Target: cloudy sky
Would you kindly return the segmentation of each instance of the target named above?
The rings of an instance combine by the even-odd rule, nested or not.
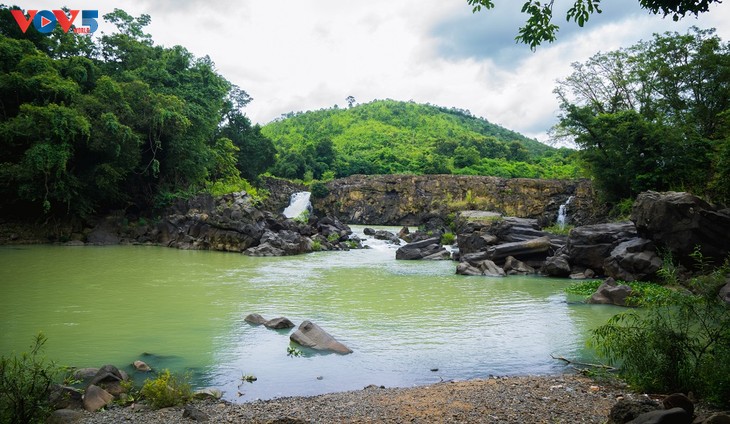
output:
[[[730,2],[713,6],[710,12],[696,18],[688,17],[678,22],[652,15],[638,7],[638,0],[612,0],[604,2],[602,14],[593,16],[583,29],[565,21],[564,15],[572,0],[556,0],[555,9],[556,23],[561,26],[557,42],[539,47],[533,54],[526,45],[515,44],[514,38],[526,17],[519,11],[522,1],[495,1],[496,9],[473,14],[466,0],[206,0],[130,0],[118,3],[83,0],[48,1],[44,0],[15,1],[23,9],[56,9],[64,5],[72,9],[98,9],[100,16],[118,7],[135,16],[145,13],[151,15],[152,22],[148,29],[156,43],[169,47],[181,44],[197,56],[210,55],[222,75],[249,93],[255,99],[245,110],[252,121],[264,124],[284,113],[346,105],[345,97],[353,95],[359,103],[388,98],[466,109],[493,122],[543,141],[547,140],[546,131],[556,123],[557,102],[552,92],[556,80],[569,75],[571,62],[584,61],[595,53],[629,46],[658,32],[672,31],[685,32],[692,24],[702,28],[716,27],[723,40],[730,40]],[[102,25],[103,32],[113,30],[107,25]]]

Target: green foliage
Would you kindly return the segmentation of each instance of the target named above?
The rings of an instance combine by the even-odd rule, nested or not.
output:
[[[327,238],[327,240],[331,243],[337,243],[340,239],[340,235],[336,233],[331,233]]]
[[[322,245],[321,241],[317,240],[313,240],[311,245],[312,251],[321,251],[322,249]]]
[[[325,183],[320,181],[313,181],[310,187],[311,195],[314,198],[323,198],[325,197],[330,193]]]
[[[42,354],[43,346],[47,340],[42,334],[38,334],[35,338],[28,353],[0,358],[0,421],[4,423],[31,423],[44,422],[51,411],[49,401],[50,389],[55,380],[59,376],[60,370],[53,362],[47,362]]]
[[[160,372],[155,379],[146,379],[139,394],[153,407],[156,408],[164,408],[183,404],[192,399],[193,393],[191,385],[187,376],[182,376],[171,374],[169,370],[165,369]]]
[[[579,146],[582,163],[607,201],[614,204],[646,190],[664,191],[669,190],[691,191],[698,195],[707,194],[721,201],[727,201],[727,179],[726,154],[730,128],[725,123],[730,97],[730,45],[723,43],[712,31],[692,28],[687,34],[669,33],[655,34],[653,39],[618,51],[597,54],[584,63],[573,63],[573,74],[558,83],[556,90],[564,113],[555,129],[555,135],[571,138]]]
[[[155,45],[144,29],[152,21],[148,14],[134,17],[119,9],[103,17],[117,27],[117,31],[97,37],[82,37],[63,33],[59,27],[49,36],[40,35],[33,29],[22,35],[7,6],[0,6],[0,105],[0,210],[22,216],[55,215],[82,216],[115,208],[159,206],[174,198],[212,186],[215,192],[236,184],[240,175],[252,181],[273,163],[276,152],[270,140],[240,112],[251,99],[246,93],[219,75],[209,57],[197,58],[181,46],[166,48]]]
[[[627,304],[635,306],[644,306],[664,303],[667,298],[673,296],[673,291],[656,283],[635,281],[629,282],[618,281],[617,283],[628,285],[633,290],[630,296],[627,300]],[[603,282],[599,280],[591,280],[574,283],[564,289],[566,293],[589,297],[599,288]]]
[[[263,135],[274,141],[278,151],[276,163],[271,169],[272,174],[286,178],[326,180],[328,176],[342,177],[355,174],[385,174],[389,173],[498,175],[524,177],[572,178],[577,175],[577,164],[567,149],[555,149],[473,116],[467,111],[392,100],[380,100],[346,109],[326,109],[296,114],[288,114],[262,128]]]
[[[311,215],[309,210],[305,209],[297,216],[291,219],[297,222],[302,224],[306,224],[309,222],[310,216]]]
[[[295,347],[290,346],[288,347],[287,348],[287,356],[292,357],[301,357],[303,354],[303,352],[299,349]]]
[[[542,228],[542,231],[552,234],[561,235],[568,235],[570,232],[574,227],[573,225],[564,225],[562,226],[556,223],[555,224]]]
[[[441,237],[440,243],[443,245],[453,245],[456,240],[456,236],[451,232],[445,232]]]
[[[544,42],[552,42],[556,40],[556,35],[559,30],[559,26],[553,23],[553,1],[543,3],[533,0],[528,0],[522,4],[521,12],[528,15],[525,25],[519,28],[515,41],[528,45],[533,51]],[[677,21],[688,13],[696,16],[709,10],[709,5],[713,3],[721,3],[721,0],[685,1],[671,0],[639,0],[639,5],[655,14],[672,15],[673,20]],[[566,11],[566,18],[568,22],[573,21],[581,28],[594,13],[601,14],[600,0],[575,0],[572,6]],[[488,10],[495,7],[493,0],[467,0],[474,13],[479,12],[483,8]]]
[[[629,312],[616,315],[604,325],[593,331],[590,343],[602,357],[612,364],[617,362],[624,378],[638,390],[657,392],[692,392],[720,406],[730,405],[730,322],[730,309],[717,295],[719,287],[723,285],[730,272],[730,262],[726,261],[725,265],[690,281],[689,286],[693,293],[681,291],[668,291],[645,303],[646,310]]]

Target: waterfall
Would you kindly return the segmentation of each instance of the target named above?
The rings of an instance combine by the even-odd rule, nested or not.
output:
[[[567,220],[567,214],[566,209],[570,202],[573,200],[574,196],[569,196],[565,203],[561,205],[560,205],[557,218],[557,223],[561,230],[565,227]]]
[[[311,192],[297,192],[292,194],[290,200],[290,204],[284,209],[283,213],[285,217],[290,218],[295,218],[301,215],[305,211],[311,212],[312,207],[310,201]]]

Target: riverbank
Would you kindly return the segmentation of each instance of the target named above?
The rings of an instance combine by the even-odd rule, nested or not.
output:
[[[206,416],[211,423],[332,423],[336,422],[359,423],[442,423],[446,422],[477,423],[606,423],[611,408],[619,398],[639,399],[643,396],[629,392],[627,388],[614,385],[605,385],[579,375],[556,375],[549,376],[504,377],[441,383],[410,388],[384,388],[369,386],[362,390],[328,394],[310,397],[292,397],[238,404],[209,401],[196,403],[192,406]],[[131,408],[113,407],[106,411],[85,414],[80,422],[87,424],[122,422],[146,424],[161,423],[190,423],[190,418],[183,418],[183,407],[168,408],[156,411]]]

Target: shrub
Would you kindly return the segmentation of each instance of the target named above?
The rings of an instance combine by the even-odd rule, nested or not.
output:
[[[313,181],[310,188],[312,198],[324,198],[329,194],[329,190],[324,182],[318,181]]]
[[[622,313],[611,318],[608,323],[594,330],[589,343],[597,353],[611,364],[620,364],[620,372],[625,379],[638,390],[656,392],[686,392],[691,391],[712,403],[723,406],[730,405],[730,308],[717,297],[717,287],[724,282],[730,268],[727,263],[723,268],[691,281],[690,286],[694,294],[675,291],[645,303],[647,310]]]
[[[557,223],[547,227],[542,228],[543,231],[551,234],[562,235],[569,235],[570,231],[575,227],[572,225],[563,225],[562,227],[558,224]]]
[[[29,353],[0,358],[0,422],[7,423],[26,423],[43,422],[50,413],[49,393],[52,385],[60,373],[60,369],[52,362],[47,362],[42,353],[43,346],[48,339],[40,333],[36,336]]]
[[[179,376],[171,374],[169,370],[165,369],[159,373],[155,379],[146,379],[139,394],[154,408],[161,408],[174,406],[184,404],[192,398],[193,392],[187,376]]]
[[[456,236],[451,232],[446,232],[448,233],[444,233],[441,237],[441,241],[440,241],[442,245],[453,245],[456,239]]]
[[[311,245],[312,251],[321,251],[322,249],[322,245],[321,241],[317,240],[313,240]]]

